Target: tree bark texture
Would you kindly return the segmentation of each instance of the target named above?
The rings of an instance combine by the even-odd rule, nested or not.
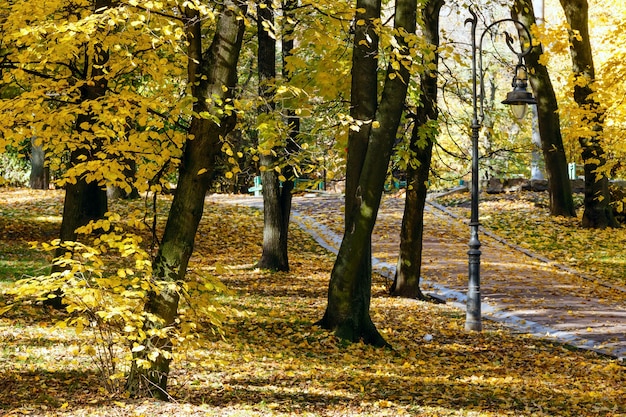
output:
[[[428,124],[437,121],[438,116],[437,101],[437,74],[439,38],[439,14],[445,0],[428,0],[422,10],[423,25],[422,32],[425,39],[433,48],[435,52],[430,60],[425,58],[423,63],[425,70],[420,76],[421,98],[422,106],[417,110],[411,135],[410,150],[415,156],[417,167],[410,163],[407,169],[407,183],[404,212],[400,237],[400,249],[395,278],[390,291],[392,295],[409,298],[426,299],[419,286],[421,271],[424,221],[424,211],[428,187],[428,181],[433,145],[436,140],[437,130]],[[426,134],[420,134],[422,129],[426,129]]]
[[[592,125],[592,133],[586,137],[578,137],[582,152],[585,180],[584,210],[582,222],[583,227],[593,228],[618,227],[610,205],[609,181],[606,175],[598,174],[597,169],[605,164],[606,160],[599,138],[602,134],[604,113],[601,104],[597,102],[593,96],[593,84],[595,80],[595,71],[588,27],[588,5],[587,0],[560,0],[570,28],[570,49],[573,73],[578,81],[574,88],[574,99],[580,109],[590,113],[584,120]]]
[[[543,52],[542,45],[536,45],[524,59],[529,70],[529,79],[537,101],[538,123],[541,140],[541,147],[549,180],[550,210],[551,215],[571,217],[576,216],[572,193],[572,189],[568,173],[567,160],[562,139],[557,99],[552,85],[548,70],[539,60]],[[532,0],[515,0],[511,9],[511,17],[520,21],[529,28],[536,23]],[[520,36],[525,36],[525,32],[520,31]]]
[[[345,209],[345,233],[353,229],[354,217],[353,213],[358,200],[357,191],[359,180],[367,150],[371,123],[376,118],[378,83],[377,77],[379,36],[374,27],[375,20],[381,18],[381,0],[357,0],[355,21],[363,21],[364,25],[356,25],[354,34],[351,79],[351,104],[350,115],[355,123],[362,123],[358,130],[349,130],[346,174]],[[372,334],[378,333],[369,317],[369,306],[371,294],[371,237],[364,237],[368,241],[363,243],[365,253],[352,261],[359,264],[354,276],[344,278],[352,282],[338,284],[349,286],[347,291],[334,291],[339,277],[332,271],[328,294],[328,305],[324,316],[320,321],[321,326],[340,334],[352,335],[344,338],[351,340],[360,338],[358,324],[362,321],[372,328]],[[330,312],[333,310],[343,310],[354,316],[354,320],[348,317],[340,318],[338,311]],[[354,311],[350,311],[353,299],[359,300],[355,302]]]
[[[377,107],[376,80],[377,45],[376,33],[369,24],[380,17],[380,1],[360,0],[357,5],[356,21],[364,20],[365,25],[357,25],[354,42],[352,95],[353,117],[357,120],[366,121],[360,131],[351,136],[349,143],[348,174],[356,177],[351,177],[346,192],[346,228],[331,275],[328,294],[328,302],[325,314],[320,323],[323,327],[333,330],[338,337],[352,341],[362,340],[366,343],[381,346],[387,345],[373,323],[369,313],[371,294],[371,236],[381,199],[386,173],[401,117],[404,109],[408,81],[410,76],[408,68],[402,64],[408,52],[404,37],[398,36],[396,40],[400,46],[393,57],[402,63],[397,71],[389,64],[380,101]],[[402,28],[409,33],[415,33],[417,1],[413,0],[398,0],[396,4],[394,28]]]
[[[94,181],[88,181],[83,177],[79,177],[74,183],[66,183],[62,219],[59,235],[60,242],[77,241],[77,235],[76,230],[94,220],[102,219],[108,208],[108,201],[105,187]],[[84,73],[86,78],[80,89],[80,99],[81,103],[98,100],[106,94],[108,85],[105,75],[105,67],[108,61],[108,52],[99,44],[95,44],[93,56],[86,55]],[[95,139],[88,142],[84,140],[78,148],[71,152],[69,163],[71,167],[92,159],[92,155],[97,153],[101,146],[96,135],[92,134],[92,125],[96,123],[97,116],[89,110],[78,115],[75,124],[75,130],[80,138],[84,132]],[[59,290],[54,293],[58,296],[46,299],[43,304],[58,309],[63,309],[62,294]],[[111,0],[95,0],[93,4],[93,12],[97,13],[111,6]],[[59,258],[69,251],[63,246],[56,248],[55,258]],[[52,273],[61,271],[63,267],[54,264],[51,269]]]
[[[276,155],[280,154],[281,150],[276,148],[260,156],[263,199],[264,203],[264,223],[262,253],[261,257],[256,266],[259,268],[277,271],[289,271],[288,250],[288,232],[293,184],[288,167],[283,168],[283,176],[288,179],[282,183],[279,179],[279,173],[274,169],[279,163],[279,159]],[[265,7],[257,7],[258,66],[259,82],[259,94],[264,103],[258,112],[268,114],[275,111],[274,92],[274,86],[276,79],[276,39],[267,32],[274,25],[274,11],[271,1],[264,1]]]
[[[188,50],[188,81],[195,99],[194,112],[189,131],[190,138],[186,143],[179,169],[179,179],[167,220],[163,237],[153,264],[153,273],[157,279],[177,283],[184,282],[188,263],[193,250],[195,235],[203,213],[204,201],[215,165],[215,158],[221,147],[220,139],[235,127],[235,114],[217,112],[214,98],[219,97],[222,102],[227,102],[232,98],[237,79],[236,71],[244,30],[244,21],[241,17],[244,11],[228,0],[222,9],[211,44],[203,53],[202,44],[201,20],[196,10],[186,9]],[[134,395],[148,395],[167,400],[167,381],[171,360],[160,355],[148,371],[134,366],[127,381],[127,388]],[[146,327],[172,327],[177,314],[179,296],[178,291],[169,287],[157,294],[151,293],[145,307],[146,311],[161,320],[147,323]],[[155,337],[148,341],[147,352],[152,348],[171,350],[169,338]],[[219,120],[200,117],[204,111],[217,116]]]
[[[106,188],[96,182],[88,182],[82,178],[78,178],[76,182],[67,184],[66,191],[63,216],[60,233],[60,241],[76,241],[76,229],[86,224],[90,221],[102,218],[107,210],[107,203]],[[106,78],[105,67],[108,61],[108,52],[99,44],[95,44],[93,56],[86,56],[84,74],[88,77],[80,89],[80,100],[84,103],[97,100],[106,94],[108,87],[108,83]],[[96,138],[90,143],[84,143],[76,150],[72,151],[70,158],[70,165],[76,165],[85,160],[89,160],[91,156],[97,152],[101,145],[98,140],[96,135],[90,135]],[[79,134],[91,132],[93,124],[97,123],[97,115],[88,110],[87,112],[77,116],[75,127]],[[93,4],[93,12],[98,13],[111,6],[111,0],[95,0]]]
[[[34,136],[31,140],[31,154],[30,158],[31,166],[31,171],[29,181],[29,185],[31,189],[40,189],[47,190],[49,187],[49,181],[50,177],[49,173],[49,169],[45,164],[45,152],[42,145],[36,143],[37,140]]]

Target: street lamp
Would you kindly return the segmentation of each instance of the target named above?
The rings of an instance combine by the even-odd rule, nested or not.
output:
[[[507,45],[512,52],[517,55],[518,61],[512,83],[513,89],[502,103],[510,105],[514,116],[521,120],[525,115],[528,104],[536,104],[536,100],[527,89],[527,69],[523,62],[523,58],[531,51],[532,45],[530,31],[524,24],[517,20],[508,18],[495,21],[484,29],[477,45],[476,38],[476,31],[478,20],[477,15],[470,6],[469,11],[472,16],[465,23],[471,23],[472,60],[473,108],[473,116],[471,128],[472,134],[472,161],[470,237],[468,254],[469,258],[469,278],[465,330],[470,331],[482,331],[481,310],[480,279],[480,243],[478,234],[480,225],[478,212],[479,204],[479,156],[478,147],[479,131],[484,115],[484,88],[482,64],[482,43],[485,35],[494,27],[505,22],[512,22],[525,31],[529,41],[529,46],[518,53],[513,44],[513,38],[508,32],[504,32]],[[480,96],[477,90],[478,83],[477,76],[477,51],[479,64]]]

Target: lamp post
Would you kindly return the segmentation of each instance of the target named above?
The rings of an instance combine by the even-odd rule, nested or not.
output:
[[[484,115],[484,85],[482,65],[482,44],[484,37],[493,27],[506,22],[512,22],[525,31],[529,41],[531,40],[530,30],[518,20],[508,18],[496,21],[487,26],[482,33],[477,44],[476,32],[478,20],[477,15],[470,6],[469,11],[472,16],[465,23],[471,23],[472,61],[472,95],[473,115],[471,128],[472,150],[472,162],[470,235],[468,256],[469,260],[469,281],[468,285],[466,319],[465,327],[466,331],[482,331],[481,310],[480,279],[480,268],[481,244],[479,238],[479,155],[478,146],[479,132]],[[502,103],[510,105],[514,116],[521,120],[526,115],[527,104],[536,104],[536,100],[527,89],[527,69],[522,59],[532,50],[532,41],[527,48],[517,52],[513,44],[513,38],[508,32],[504,32],[507,45],[512,52],[517,55],[518,59],[512,83],[513,89]],[[480,95],[476,89],[480,85]],[[477,72],[477,57],[478,59],[478,75]]]

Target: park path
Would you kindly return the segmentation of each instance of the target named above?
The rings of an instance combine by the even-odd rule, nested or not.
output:
[[[606,286],[576,272],[509,244],[490,233],[481,230],[481,280],[482,310],[484,318],[501,322],[517,331],[555,340],[581,348],[592,350],[622,359],[626,356],[626,292],[618,288]],[[437,205],[428,204],[426,208],[422,267],[423,291],[434,294],[464,310],[468,276],[468,251],[469,228],[464,220],[458,218]],[[315,238],[319,244],[336,253],[341,242],[343,219],[343,196],[331,194],[312,194],[294,198],[292,220]],[[392,279],[395,272],[404,202],[403,198],[386,197],[381,205],[372,241],[374,270]],[[262,208],[262,198],[246,196],[211,196],[211,200]]]

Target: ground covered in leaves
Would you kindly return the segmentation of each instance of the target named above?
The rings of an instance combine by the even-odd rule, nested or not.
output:
[[[251,268],[261,251],[262,213],[248,208],[208,204],[190,267],[191,278],[217,275],[231,291],[219,297],[225,308],[224,339],[207,332],[200,348],[188,353],[186,361],[175,363],[170,384],[173,400],[169,403],[128,399],[121,393],[106,393],[96,367],[80,347],[89,342],[89,331],[78,336],[69,329],[53,328],[54,318],[35,307],[13,309],[0,318],[0,411],[7,416],[36,415],[63,416],[347,416],[626,416],[626,378],[624,365],[616,360],[509,332],[495,323],[485,323],[486,330],[478,335],[463,332],[464,314],[448,306],[389,298],[386,294],[387,281],[374,277],[372,318],[394,350],[375,349],[361,344],[346,345],[313,324],[323,315],[329,273],[335,258],[300,231],[292,230],[289,273],[273,274]],[[0,279],[5,288],[23,274],[35,274],[49,262],[46,255],[30,249],[28,241],[53,239],[60,223],[62,193],[1,189],[0,196]],[[167,201],[163,204],[158,218],[164,219]]]
[[[518,192],[492,195],[482,194],[480,201],[480,220],[482,227],[492,231],[509,242],[542,255],[552,260],[577,269],[609,284],[626,289],[626,252],[623,247],[626,240],[626,227],[601,229],[585,229],[580,226],[583,212],[581,195],[576,195],[575,202],[578,206],[577,217],[549,216],[549,194],[545,192]],[[463,218],[469,218],[469,205],[471,197],[468,192],[450,194],[434,200]]]

